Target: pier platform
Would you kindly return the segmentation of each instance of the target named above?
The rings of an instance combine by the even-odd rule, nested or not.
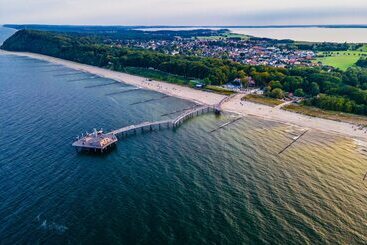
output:
[[[72,145],[76,148],[78,152],[83,151],[87,151],[98,152],[102,153],[114,145],[115,145],[118,140],[117,136],[123,137],[127,136],[131,132],[136,133],[139,131],[143,132],[146,131],[160,130],[166,128],[177,128],[185,121],[196,116],[197,116],[211,112],[215,112],[217,114],[221,114],[221,104],[225,102],[223,99],[219,104],[213,106],[205,105],[199,106],[195,106],[187,110],[184,110],[180,115],[173,119],[169,120],[165,120],[153,122],[145,122],[138,124],[132,125],[117,129],[105,134],[101,131],[94,130],[93,134],[88,134],[77,139]]]
[[[80,138],[72,144],[73,148],[74,146],[78,152],[86,151],[89,152],[97,152],[102,153],[107,150],[114,146],[117,141],[118,141],[117,137],[113,134],[109,133],[105,135],[102,131],[98,131],[94,130],[94,132],[89,134],[87,132],[87,135]]]

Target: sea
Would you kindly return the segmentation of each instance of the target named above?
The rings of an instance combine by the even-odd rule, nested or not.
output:
[[[352,43],[367,43],[367,28],[331,28],[309,27],[304,27],[300,28],[234,28],[230,29],[232,33],[244,34],[259,37],[263,37],[275,39],[289,39],[297,41],[319,42]]]
[[[280,40],[285,39],[289,39],[297,41],[316,42],[355,43],[367,43],[367,28],[338,28],[316,27],[263,27],[259,28],[255,27],[249,28],[229,28],[223,27],[229,30],[233,33],[248,35],[257,37],[277,39]],[[223,28],[193,27],[188,27],[186,28],[151,28],[139,29],[147,31],[172,30],[176,30],[177,31],[182,30],[209,29],[218,30]]]
[[[96,128],[102,128],[106,131],[141,122],[173,118],[178,114],[165,114],[193,106],[193,102],[171,97],[145,103],[133,104],[140,101],[163,97],[158,93],[142,89],[127,93],[107,95],[132,88],[129,84],[119,83],[111,84],[111,80],[32,58],[2,54],[0,61],[0,244],[306,244],[367,244],[367,181],[362,181],[367,169],[367,142],[311,130],[279,156],[278,152],[306,129],[248,116],[217,131],[210,132],[237,116],[229,113],[218,116],[208,114],[190,119],[179,128],[137,134],[120,140],[114,150],[105,155],[78,154],[71,145],[76,136]],[[4,33],[10,30],[0,29]]]

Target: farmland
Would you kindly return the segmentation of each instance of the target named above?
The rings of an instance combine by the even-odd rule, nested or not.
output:
[[[367,56],[367,48],[365,45],[361,50],[355,51],[342,51],[326,52],[322,52],[318,53],[318,58],[316,58],[316,62],[321,62],[325,65],[327,65],[335,67],[345,71],[346,70],[350,67],[355,65],[355,64],[363,55]]]

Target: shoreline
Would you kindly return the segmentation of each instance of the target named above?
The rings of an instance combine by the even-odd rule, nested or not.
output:
[[[293,112],[283,110],[279,108],[264,105],[245,101],[241,101],[242,95],[237,95],[237,98],[228,102],[223,105],[223,109],[230,112],[235,113],[246,116],[250,116],[266,120],[280,123],[292,126],[296,126],[315,131],[325,132],[331,134],[345,137],[349,137],[355,139],[359,139],[365,141],[367,140],[367,133],[365,133],[365,130],[358,130],[356,125],[350,123],[334,121],[332,120],[309,116]]]
[[[0,49],[0,54],[23,56],[42,60],[57,64],[63,65],[69,68],[97,75],[102,77],[111,79],[145,89],[151,90],[182,99],[189,100],[199,104],[214,105],[218,103],[226,96],[169,83],[158,81],[147,81],[146,78],[93,66],[34,53],[22,52],[11,52]],[[363,130],[355,129],[356,125],[348,123],[329,120],[320,118],[312,117],[267,106],[250,102],[240,101],[244,94],[237,94],[228,101],[223,104],[222,108],[226,111],[246,116],[253,116],[264,120],[268,120],[277,122],[330,133],[353,138],[367,140],[367,133]]]
[[[6,51],[0,49],[0,54],[22,56],[46,61],[52,63],[62,65],[69,68],[80,71],[93,74],[105,78],[132,85],[139,88],[151,90],[175,97],[192,101],[198,104],[207,105],[214,105],[220,102],[226,96],[209,92],[198,90],[176,84],[153,80],[148,82],[147,78],[107,69],[66,60],[36,53]]]

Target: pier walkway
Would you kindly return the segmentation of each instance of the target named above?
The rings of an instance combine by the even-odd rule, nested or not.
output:
[[[122,128],[111,131],[109,134],[126,136],[129,132],[133,132],[136,133],[138,129],[139,130],[143,131],[147,130],[151,131],[156,128],[160,129],[164,127],[165,126],[168,128],[170,128],[172,124],[172,121],[170,120],[162,120],[164,121],[148,122],[144,122],[139,124],[127,126]]]
[[[175,128],[179,127],[182,123],[191,118],[204,114],[211,112],[215,112],[216,114],[220,114],[221,110],[221,105],[230,98],[228,97],[217,104],[212,106],[208,105],[195,106],[183,111],[180,115],[173,119],[164,120],[153,122],[145,122],[138,124],[136,124],[117,129],[107,133],[103,133],[103,131],[98,131],[94,130],[95,132],[84,137],[80,138],[78,136],[77,140],[72,145],[79,151],[87,151],[102,152],[109,147],[113,146],[117,141],[117,136],[126,137],[131,133],[135,134],[139,132],[158,130],[169,128]]]
[[[157,129],[159,130],[165,128],[175,128],[181,125],[182,123],[190,118],[203,114],[214,111],[216,107],[208,106],[201,106],[199,107],[195,107],[184,112],[180,115],[174,119],[170,120],[165,120],[153,122],[144,122],[139,124],[127,126],[122,128],[111,131],[109,134],[125,136],[132,132],[137,133],[140,129],[142,132],[147,131],[154,131],[152,130]]]

